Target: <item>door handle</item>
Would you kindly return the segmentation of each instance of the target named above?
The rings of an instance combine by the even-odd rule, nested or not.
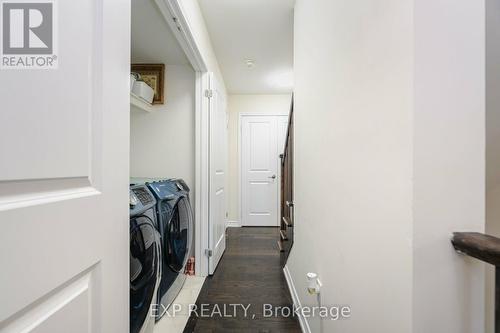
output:
[[[267,178],[273,179],[276,179],[276,175],[273,175]]]

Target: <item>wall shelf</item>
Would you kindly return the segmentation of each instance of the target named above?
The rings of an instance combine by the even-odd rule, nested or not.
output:
[[[135,94],[131,93],[130,94],[130,104],[146,112],[153,112],[154,110],[153,105],[136,96]]]

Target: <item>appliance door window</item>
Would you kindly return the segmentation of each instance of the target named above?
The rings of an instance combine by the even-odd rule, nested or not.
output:
[[[149,217],[145,216],[139,216],[130,220],[130,332],[133,333],[139,332],[148,314],[150,306],[153,300],[156,284],[158,269],[158,247],[155,227]]]
[[[191,217],[189,209],[189,201],[184,197],[178,201],[173,210],[173,214],[168,224],[166,239],[167,237],[167,261],[171,269],[177,272],[181,272],[186,263],[189,250],[189,233],[190,219]]]

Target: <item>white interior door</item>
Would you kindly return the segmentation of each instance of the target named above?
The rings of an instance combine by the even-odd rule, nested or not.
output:
[[[284,143],[282,121],[287,116],[261,115],[243,115],[241,122],[241,175],[242,179],[241,196],[242,226],[278,226],[279,188],[279,156],[282,152],[282,147]]]
[[[81,0],[77,1],[53,1],[54,41],[57,45],[58,69],[0,69],[0,271],[0,332],[73,333],[104,332],[129,332],[128,307],[129,284],[128,203],[129,95],[130,3],[126,0]],[[30,38],[24,36],[24,47],[31,47],[31,28],[23,29],[24,25],[47,20],[47,12],[31,11],[29,6],[47,2],[38,0],[25,3],[17,13],[5,13],[31,19],[10,24],[10,29],[20,28],[17,34],[30,33]],[[39,34],[43,43],[51,29]],[[46,47],[35,38],[38,48]],[[0,6],[7,11],[4,1],[0,1]]]
[[[227,181],[228,122],[226,102],[218,83],[213,75],[210,75],[210,85],[212,93],[210,100],[210,187],[209,210],[210,214],[209,229],[209,248],[212,252],[209,256],[209,274],[213,274],[225,250],[226,245],[225,230],[227,215],[227,195],[226,197]]]

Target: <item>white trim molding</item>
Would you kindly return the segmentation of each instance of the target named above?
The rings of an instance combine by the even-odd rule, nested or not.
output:
[[[156,3],[165,20],[170,27],[172,31],[195,71],[204,72],[208,71],[207,65],[196,42],[193,34],[190,28],[189,23],[183,11],[179,0],[155,0]]]
[[[296,308],[301,308],[301,303],[297,292],[291,274],[287,265],[283,268],[284,275],[292,298],[293,304]],[[302,332],[305,333],[311,333],[311,330],[309,324],[307,320],[302,314],[299,310],[298,312],[298,318]]]
[[[234,227],[239,228],[237,227],[242,227],[241,223],[239,222],[241,221],[229,221],[229,219],[226,223],[226,228]]]
[[[195,118],[196,128],[196,139],[195,149],[196,153],[195,164],[196,197],[195,202],[196,206],[195,213],[195,271],[197,276],[208,276],[209,271],[208,262],[209,258],[205,254],[205,249],[209,249],[209,179],[209,114],[209,100],[204,93],[209,87],[209,72],[197,72],[196,77],[196,114]]]

